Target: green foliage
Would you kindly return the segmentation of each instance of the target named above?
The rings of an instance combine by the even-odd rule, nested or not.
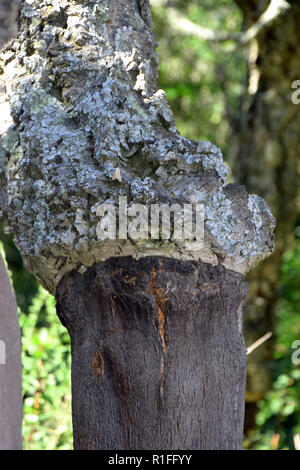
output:
[[[168,24],[167,17],[167,10],[162,6],[153,8],[155,32],[158,39],[160,60],[160,71],[159,86],[165,90],[179,129],[185,137],[195,140],[213,140],[224,152],[225,157],[230,134],[230,119],[239,106],[239,99],[243,87],[246,68],[242,50],[232,54],[224,53],[222,47],[212,45],[212,43],[179,33]],[[217,8],[214,0],[201,2],[196,1],[171,3],[189,19],[203,26],[220,31],[236,32],[240,30],[241,24],[241,16],[239,10],[232,1],[219,1]]]
[[[24,408],[23,431],[24,441],[23,445],[25,450],[62,449],[72,449],[71,389],[70,376],[71,365],[70,339],[66,329],[62,326],[56,314],[55,299],[49,294],[36,282],[35,278],[24,269],[22,259],[11,238],[4,234],[3,227],[0,227],[0,251],[7,264],[9,275],[13,285],[17,300],[22,337],[23,390]]]
[[[43,289],[27,271],[23,269],[22,260],[18,251],[13,244],[10,237],[5,236],[2,230],[0,244],[0,252],[6,263],[8,273],[15,290],[18,306],[19,318],[22,334],[23,395],[24,405],[23,434],[24,441],[23,445],[25,450],[63,450],[72,449],[71,389],[70,376],[71,363],[70,344],[70,339],[66,329],[62,326],[56,314],[55,299]]]
[[[24,442],[24,448],[36,450],[43,449],[72,449],[70,370],[71,359],[70,354],[70,340],[67,331],[60,323],[56,314],[54,298],[40,286],[37,293],[28,309],[27,315],[20,310],[20,322],[22,330],[23,354],[23,383],[24,405],[24,422],[23,426]]]
[[[277,313],[276,331],[277,337],[274,354],[274,360],[272,364],[273,382],[273,387],[264,400],[259,403],[259,411],[256,418],[256,427],[245,441],[245,448],[264,450],[269,450],[274,434],[279,434],[279,449],[294,449],[294,435],[300,433],[300,366],[292,363],[292,354],[296,351],[292,348],[293,342],[300,339],[300,240],[296,239],[293,247],[285,253],[282,268],[282,294]]]

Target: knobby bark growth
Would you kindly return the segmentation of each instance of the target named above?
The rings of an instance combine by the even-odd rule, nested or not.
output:
[[[1,180],[0,199],[4,215],[27,267],[57,299],[59,316],[70,332],[72,343],[72,374],[74,441],[76,448],[106,449],[111,448],[213,448],[237,448],[241,447],[246,352],[243,340],[241,315],[245,294],[244,273],[272,251],[274,220],[264,200],[254,195],[248,195],[244,187],[226,184],[226,171],[220,150],[211,143],[189,141],[179,135],[163,91],[157,89],[158,60],[151,29],[151,13],[148,0],[76,1],[32,1],[22,1],[19,36],[2,51],[1,58],[3,92],[1,104],[2,128],[0,176]],[[126,238],[109,240],[98,237],[99,207],[103,202],[118,206],[119,196],[127,197],[129,210],[136,204],[182,204],[202,203],[205,208],[204,244],[196,250],[183,241]]]
[[[68,329],[72,340],[72,387],[74,438],[75,449],[241,449],[244,412],[244,392],[246,372],[245,347],[242,330],[242,309],[247,292],[243,276],[221,267],[195,262],[170,259],[163,257],[146,257],[137,261],[122,256],[94,265],[82,276],[75,271],[65,276],[58,289],[58,315]]]

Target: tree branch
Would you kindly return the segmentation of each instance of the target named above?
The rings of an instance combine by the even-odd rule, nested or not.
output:
[[[173,29],[184,34],[194,36],[199,39],[219,43],[230,41],[234,41],[238,47],[243,47],[249,44],[254,39],[255,39],[262,30],[269,25],[285,11],[291,6],[284,0],[272,0],[269,6],[254,25],[251,26],[247,31],[238,33],[225,33],[211,30],[211,29],[203,27],[193,22],[180,13],[179,11],[173,8],[167,8],[168,14],[168,20]],[[231,47],[229,51],[233,51]]]

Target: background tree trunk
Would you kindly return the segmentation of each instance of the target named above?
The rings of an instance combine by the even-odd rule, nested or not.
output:
[[[22,0],[0,0],[0,48],[6,42],[12,38],[16,37],[18,28],[17,27],[17,18],[21,1]]]
[[[22,377],[21,354],[21,336],[15,299],[2,257],[0,257],[0,424],[0,450],[18,450],[22,448],[22,410],[23,406],[22,397]]]
[[[15,298],[6,270],[2,257],[0,255],[0,424],[0,450],[18,450],[22,448],[22,416],[23,412],[22,391],[21,339],[21,335]],[[17,26],[16,19],[20,2],[19,0],[12,1],[4,0],[0,0],[0,47],[7,41],[17,35]]]
[[[299,144],[300,113],[299,107],[292,103],[292,81],[299,79],[300,59],[299,38],[300,2],[290,2],[290,8],[285,11],[270,25],[264,28],[250,46],[247,87],[243,98],[237,127],[233,129],[230,152],[230,162],[238,182],[245,185],[249,191],[260,195],[268,201],[278,222],[276,232],[276,246],[274,255],[263,262],[248,275],[250,287],[245,317],[245,331],[247,344],[251,344],[268,331],[274,331],[276,306],[280,292],[281,266],[284,249],[294,237],[295,224],[298,216],[296,201],[299,185]],[[273,342],[269,340],[248,357],[247,402],[255,402],[263,397],[270,387],[271,381],[269,364],[273,356]],[[236,0],[244,16],[245,29],[250,27],[264,11],[270,2],[266,0],[254,0],[247,2]],[[253,425],[253,419],[249,419],[249,427]]]
[[[241,449],[244,415],[244,394],[246,374],[246,352],[242,328],[242,310],[247,291],[243,276],[219,266],[213,267],[209,264],[186,262],[156,257],[145,258],[138,261],[124,257],[111,259],[92,267],[82,276],[74,271],[66,275],[60,284],[57,296],[59,317],[70,333],[72,344],[72,386],[74,442],[75,449]]]

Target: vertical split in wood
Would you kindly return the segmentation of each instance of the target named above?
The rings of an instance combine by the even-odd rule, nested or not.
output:
[[[163,352],[161,359],[161,374],[160,379],[161,383],[160,390],[160,397],[163,402],[164,396],[164,375],[168,353],[167,344],[166,346],[165,328],[166,318],[163,310],[168,298],[163,296],[161,289],[157,287],[157,273],[154,267],[152,269],[152,275],[150,284],[148,288],[149,292],[153,294],[154,296],[157,310],[158,320],[159,329]]]

